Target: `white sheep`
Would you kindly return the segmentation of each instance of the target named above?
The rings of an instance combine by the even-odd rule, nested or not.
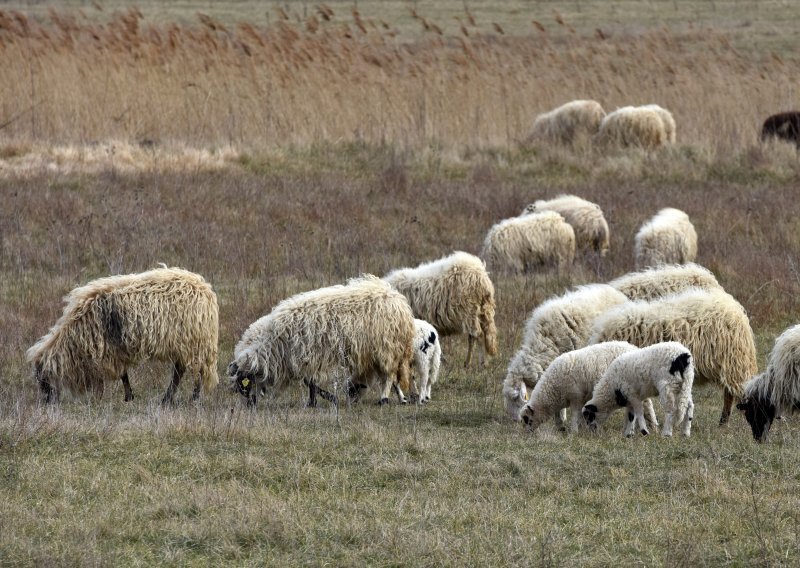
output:
[[[586,346],[590,336],[594,320],[604,311],[627,301],[624,295],[610,286],[603,284],[593,284],[579,287],[561,296],[549,299],[534,309],[526,323],[523,338],[519,349],[509,363],[507,374],[503,384],[503,394],[506,411],[513,420],[519,420],[519,409],[524,405],[530,391],[553,360],[560,355]]]
[[[650,397],[658,395],[665,412],[665,417],[662,436],[671,436],[674,425],[682,425],[683,436],[690,436],[693,413],[692,388],[694,377],[694,369],[691,352],[679,342],[662,342],[621,355],[612,362],[595,386],[591,399],[584,405],[582,413],[591,430],[601,426],[612,412],[626,406],[628,413],[624,433],[626,437],[632,436],[635,422],[639,426],[641,434],[645,435],[649,433],[644,415],[644,403]]]
[[[538,115],[534,121],[528,141],[540,139],[569,145],[596,133],[602,120],[606,113],[598,102],[591,100],[576,100],[564,104],[548,112]]]
[[[683,291],[690,288],[711,289],[722,289],[715,277],[708,269],[693,263],[689,263],[682,265],[664,265],[626,274],[608,283],[631,300],[652,300]]]
[[[413,369],[415,377],[420,379],[419,400],[422,404],[431,400],[431,389],[438,379],[441,356],[441,343],[434,327],[429,323],[423,320],[415,319],[414,354],[414,365]]]
[[[660,116],[664,124],[666,135],[667,143],[672,144],[676,144],[676,123],[671,112],[656,104],[646,104],[637,108],[654,111]]]
[[[407,298],[416,317],[430,322],[441,336],[464,333],[468,335],[468,349],[465,367],[470,365],[475,341],[482,336],[486,355],[493,356],[497,351],[497,333],[494,320],[495,310],[494,288],[482,260],[470,254],[458,251],[446,257],[411,268],[402,268],[393,271],[383,278]]]
[[[651,108],[626,106],[609,113],[602,121],[598,132],[595,137],[595,142],[601,145],[611,145],[621,147],[634,147],[649,150],[656,149],[665,145],[669,142],[669,135],[661,113]]]
[[[77,392],[91,390],[100,397],[106,381],[121,380],[125,391],[125,401],[133,400],[134,396],[129,383],[128,368],[146,360],[167,361],[173,364],[172,380],[163,398],[162,403],[171,403],[185,371],[195,378],[193,398],[198,398],[201,386],[206,393],[218,384],[217,364],[218,346],[218,307],[216,295],[201,276],[178,268],[160,268],[136,274],[120,275],[97,279],[71,291],[65,298],[66,305],[62,315],[49,332],[27,351],[27,359],[32,365],[41,392],[47,402],[56,402],[63,388]]]
[[[481,256],[492,270],[508,270],[516,272],[524,272],[539,268],[555,268],[561,271],[571,266],[574,260],[576,245],[575,232],[562,216],[553,211],[545,211],[504,220],[494,225],[489,231],[485,239]]]
[[[690,289],[680,293],[651,301],[631,301],[611,309],[600,315],[594,323],[590,343],[615,340],[628,342],[643,347],[664,341],[679,341],[693,353],[697,384],[710,382],[722,387],[724,396],[720,425],[728,421],[733,399],[741,396],[745,382],[756,373],[756,349],[752,330],[745,310],[734,298],[720,289],[704,290]]]
[[[321,390],[320,385],[330,385],[335,390],[346,379],[354,385],[369,385],[376,381],[381,381],[380,404],[386,404],[394,382],[403,390],[409,387],[414,333],[414,318],[407,300],[387,283],[372,275],[366,275],[348,281],[347,285],[338,285],[302,293],[282,301],[267,315],[251,324],[235,347],[233,360],[227,369],[232,388],[239,391],[252,406],[257,402],[257,395],[265,387],[281,389],[291,382],[303,382],[309,387],[312,403],[315,391],[330,395],[327,391]]]
[[[537,201],[528,205],[522,213],[522,215],[544,211],[554,211],[560,214],[573,228],[575,235],[577,248],[598,252],[601,256],[605,256],[609,249],[609,227],[601,209],[597,204],[573,195],[560,195],[552,199]]]
[[[777,338],[770,354],[766,370],[745,383],[743,400],[736,406],[743,413],[751,428],[754,439],[759,442],[765,441],[775,417],[794,412],[800,405],[800,325],[796,325],[786,330]]]
[[[667,264],[682,264],[695,261],[697,253],[697,234],[688,216],[685,212],[672,208],[664,208],[642,225],[635,238],[635,260],[637,268]]]

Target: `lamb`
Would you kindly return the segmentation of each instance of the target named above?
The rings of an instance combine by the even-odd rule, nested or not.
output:
[[[754,439],[759,442],[766,441],[767,435],[776,416],[792,412],[800,406],[800,325],[795,325],[782,333],[776,340],[765,371],[748,381],[745,386],[743,400],[736,406],[744,415],[751,428]]]
[[[583,408],[582,413],[589,427],[595,429],[602,424],[614,410],[627,406],[628,414],[624,433],[627,438],[633,435],[634,422],[638,424],[642,436],[649,433],[644,416],[644,401],[649,397],[658,395],[665,410],[665,417],[662,436],[672,436],[673,425],[682,425],[682,432],[687,438],[690,434],[693,415],[692,386],[695,375],[691,352],[679,342],[663,342],[623,354],[611,363],[596,385],[591,398]]]
[[[660,112],[650,108],[626,106],[609,113],[602,121],[598,132],[595,136],[595,141],[601,145],[613,145],[621,147],[636,147],[648,150],[653,150],[665,145],[670,141],[668,131]]]
[[[503,220],[492,227],[485,238],[482,257],[493,270],[508,270],[516,272],[527,272],[539,267],[556,268],[561,271],[571,266],[574,260],[576,245],[575,232],[562,216],[552,210]]]
[[[534,310],[527,321],[521,346],[510,362],[503,386],[503,392],[505,408],[512,420],[518,420],[520,408],[525,404],[530,389],[534,388],[541,376],[554,359],[560,355],[586,346],[591,333],[593,321],[604,311],[628,301],[623,294],[606,284],[594,284],[579,287],[559,297],[549,299]]]
[[[419,399],[420,403],[425,403],[431,400],[431,386],[437,382],[439,372],[441,356],[441,347],[437,332],[431,324],[423,320],[415,319],[414,354],[414,365],[413,369],[415,377],[420,379]]]
[[[775,114],[768,117],[763,124],[761,132],[761,140],[764,141],[773,138],[790,142],[794,142],[798,150],[800,150],[800,111],[792,111]]]
[[[396,269],[383,278],[407,298],[416,317],[430,322],[441,336],[464,333],[468,335],[468,350],[464,367],[468,367],[471,361],[475,341],[483,335],[484,351],[489,357],[497,354],[497,333],[494,320],[495,310],[495,291],[483,261],[468,253],[458,251],[446,257],[411,268]]]
[[[217,365],[218,347],[218,307],[216,294],[201,276],[182,269],[164,267],[136,274],[120,275],[97,279],[73,290],[64,298],[66,304],[62,315],[48,333],[27,351],[27,361],[32,364],[39,388],[46,402],[57,402],[63,388],[80,394],[89,390],[101,397],[107,380],[121,380],[124,388],[124,401],[132,401],[134,397],[129,381],[128,368],[145,360],[166,361],[173,363],[172,378],[161,403],[172,403],[182,377],[186,372],[195,377],[193,399],[199,398],[201,383],[204,392],[210,392],[218,383]]]
[[[231,386],[246,398],[250,406],[256,406],[258,393],[269,386],[279,391],[292,381],[302,381],[310,388],[310,395],[321,390],[317,385],[329,384],[336,388],[338,378],[347,378],[354,385],[363,384],[368,385],[378,378],[381,382],[379,405],[386,404],[394,381],[403,391],[409,386],[414,332],[414,318],[407,300],[387,283],[372,275],[365,275],[348,281],[347,285],[337,285],[301,293],[280,302],[270,313],[251,324],[235,347],[233,360],[227,369]]]
[[[573,195],[559,195],[558,197],[548,200],[538,200],[525,208],[523,215],[544,211],[554,211],[561,215],[574,229],[577,248],[598,252],[601,256],[605,256],[609,249],[609,228],[601,208],[596,204]]]
[[[682,265],[664,265],[650,268],[637,272],[628,273],[608,283],[631,300],[652,300],[683,291],[689,288],[714,289],[722,289],[715,277],[708,269],[693,263],[689,263]]]
[[[752,330],[745,310],[734,298],[720,289],[705,290],[689,289],[683,292],[652,301],[633,301],[608,310],[594,321],[590,344],[613,340],[626,341],[641,347],[664,341],[680,341],[693,353],[697,383],[711,382],[721,386],[724,394],[720,425],[727,423],[734,397],[741,397],[745,382],[756,373],[756,349]]]
[[[576,100],[567,103],[555,109],[537,116],[535,120],[528,140],[541,139],[568,145],[576,142],[583,138],[587,138],[596,133],[606,113],[598,102],[591,100]]]
[[[697,234],[688,216],[685,212],[672,208],[664,208],[642,226],[635,238],[635,260],[637,268],[667,264],[682,264],[695,261],[697,253]]]

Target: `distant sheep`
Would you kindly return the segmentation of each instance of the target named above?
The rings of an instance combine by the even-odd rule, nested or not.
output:
[[[218,307],[216,295],[201,276],[178,268],[160,268],[137,274],[121,275],[97,279],[71,291],[65,298],[66,305],[62,315],[49,332],[27,351],[27,359],[32,365],[41,392],[47,402],[56,402],[63,388],[79,393],[89,390],[101,396],[106,381],[122,380],[126,401],[133,400],[134,396],[129,383],[128,368],[140,362],[150,360],[171,362],[173,366],[172,380],[163,398],[163,403],[171,403],[185,371],[195,378],[193,398],[198,398],[201,386],[206,393],[218,384],[217,364],[218,346]]]
[[[681,265],[664,265],[626,274],[608,283],[631,300],[652,300],[683,291],[690,288],[710,289],[722,289],[715,277],[708,269],[693,263],[689,263]]]
[[[441,343],[434,327],[429,323],[423,320],[415,319],[414,354],[414,376],[420,380],[419,401],[425,403],[431,400],[431,389],[433,384],[437,382],[440,367],[441,353]]]
[[[600,125],[599,131],[595,137],[595,141],[601,145],[642,148],[648,150],[656,149],[669,143],[669,135],[661,113],[651,108],[634,107],[628,106],[616,110],[608,114],[603,120]]]
[[[507,270],[520,273],[531,271],[538,268],[555,268],[561,271],[571,266],[574,260],[576,245],[575,232],[562,216],[553,211],[544,211],[501,221],[492,227],[485,238],[482,257],[491,269],[500,271]]]
[[[637,268],[667,264],[682,264],[695,261],[697,253],[697,234],[687,214],[680,210],[672,208],[664,208],[642,226],[635,237],[635,260]]]
[[[465,366],[469,366],[472,358],[474,342],[482,336],[486,355],[493,356],[497,351],[497,333],[494,320],[495,310],[494,288],[482,260],[472,255],[464,252],[455,252],[449,256],[411,268],[396,269],[383,278],[407,298],[416,317],[427,321],[433,325],[441,336],[464,333],[468,335],[468,350]]]
[[[599,205],[573,195],[561,195],[549,200],[539,200],[527,206],[523,212],[523,215],[545,211],[554,211],[562,216],[572,227],[575,233],[576,245],[577,249],[591,250],[598,252],[601,256],[605,256],[609,249],[609,228],[607,222]]]
[[[507,413],[514,420],[518,420],[520,408],[525,404],[530,390],[534,388],[541,376],[554,359],[560,355],[586,346],[591,334],[592,324],[597,317],[605,311],[626,302],[626,297],[610,286],[603,284],[594,284],[580,287],[561,296],[549,299],[536,308],[527,320],[521,346],[510,362],[502,390]]]
[[[800,405],[800,325],[795,325],[782,333],[776,340],[765,371],[746,383],[742,402],[736,406],[742,411],[751,428],[754,439],[759,442],[765,441],[773,421],[775,417],[794,412]]]
[[[528,141],[539,139],[569,145],[583,138],[588,138],[597,132],[600,124],[606,113],[598,102],[591,100],[576,100],[567,103],[555,109],[537,116],[535,120]]]
[[[752,330],[745,310],[734,298],[721,290],[704,290],[690,289],[683,292],[650,302],[642,301],[629,302],[607,311],[594,322],[590,343],[615,340],[628,342],[643,347],[664,341],[679,341],[693,353],[696,383],[712,382],[723,388],[724,398],[720,424],[728,422],[733,399],[742,395],[744,383],[756,373],[756,350]]]
[[[656,112],[661,118],[664,124],[667,144],[676,144],[676,123],[672,114],[672,113],[658,105],[654,104],[649,104],[638,107],[639,108]]]
[[[318,289],[293,296],[279,303],[270,313],[251,324],[235,347],[233,360],[227,369],[232,388],[247,398],[249,405],[257,403],[257,396],[265,386],[280,390],[290,383],[303,381],[309,388],[312,400],[315,391],[327,394],[319,385],[342,386],[349,380],[355,385],[368,385],[379,379],[381,383],[380,404],[386,404],[394,382],[403,390],[409,387],[414,333],[414,318],[406,299],[389,285],[375,276],[366,275],[349,280],[347,284]]]
[[[693,413],[692,389],[694,374],[691,352],[679,342],[665,342],[655,344],[635,351],[622,354],[611,363],[595,387],[591,398],[583,408],[583,416],[591,429],[601,425],[615,409],[627,407],[628,413],[624,435],[628,437],[633,435],[634,423],[638,424],[641,434],[645,435],[649,433],[644,415],[644,403],[650,397],[658,395],[666,414],[662,431],[663,436],[671,436],[675,425],[682,425],[683,436],[690,436]]]
[[[761,140],[765,141],[771,138],[775,138],[794,143],[799,151],[800,149],[800,111],[791,111],[773,115],[767,118],[763,124],[761,132]]]

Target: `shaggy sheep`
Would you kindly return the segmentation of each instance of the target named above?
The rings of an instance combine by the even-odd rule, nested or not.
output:
[[[549,200],[538,200],[525,208],[523,215],[545,211],[554,211],[559,214],[571,225],[574,230],[577,248],[598,252],[601,256],[605,256],[609,249],[609,228],[601,208],[596,204],[573,195],[562,195]]]
[[[437,382],[439,372],[441,356],[441,345],[435,328],[426,321],[415,318],[414,355],[414,377],[420,379],[419,400],[422,404],[430,401],[432,385]]]
[[[611,363],[595,387],[591,399],[583,408],[583,415],[590,428],[595,429],[603,423],[614,410],[627,406],[628,414],[624,435],[628,437],[633,436],[634,422],[638,423],[642,435],[649,434],[644,416],[644,401],[650,397],[658,395],[665,410],[664,426],[661,433],[665,436],[672,436],[673,425],[683,425],[682,434],[689,437],[693,415],[692,387],[694,375],[691,352],[679,342],[663,342],[621,355]]]
[[[598,102],[591,100],[576,100],[567,103],[555,109],[537,116],[534,122],[528,140],[541,139],[569,145],[583,138],[587,138],[596,133],[602,120],[606,113]]]
[[[608,114],[603,120],[600,125],[599,131],[595,137],[595,141],[601,145],[612,145],[622,147],[636,147],[651,150],[665,145],[669,142],[667,127],[659,112],[650,108],[635,107],[627,106],[616,110]]]
[[[668,144],[676,144],[676,123],[671,112],[655,104],[649,104],[638,107],[639,108],[656,112],[661,118],[664,124],[666,135],[666,140]]]
[[[795,325],[782,333],[776,340],[768,362],[767,369],[746,383],[742,402],[736,406],[743,413],[751,428],[754,439],[760,442],[765,441],[774,418],[791,412],[800,407],[800,325]]]
[[[689,288],[712,289],[722,289],[715,277],[708,269],[693,263],[689,263],[682,265],[666,265],[626,274],[608,283],[631,300],[652,300],[683,291]]]
[[[364,275],[347,283],[298,294],[279,303],[270,313],[251,324],[235,347],[233,360],[227,368],[231,386],[247,398],[250,405],[254,405],[263,387],[283,388],[292,380],[303,380],[313,394],[316,385],[325,384],[337,387],[337,377],[347,377],[355,384],[371,384],[376,378],[382,382],[380,404],[387,403],[394,380],[402,390],[408,389],[414,332],[414,318],[406,299],[387,283],[372,275]]]
[[[627,301],[625,296],[610,286],[603,284],[594,284],[580,287],[559,297],[549,299],[534,310],[527,321],[521,346],[510,362],[502,390],[506,410],[513,420],[519,420],[519,411],[527,399],[529,390],[533,388],[550,363],[561,354],[585,347],[590,336],[593,321],[604,311]]]
[[[688,216],[685,212],[672,208],[664,208],[642,226],[635,237],[635,260],[637,268],[667,264],[682,264],[695,261],[697,253],[697,234]]]
[[[174,364],[172,380],[163,398],[163,403],[171,403],[183,375],[186,371],[195,377],[193,398],[198,398],[201,385],[206,393],[217,385],[218,323],[217,298],[210,285],[199,275],[177,268],[160,268],[141,273],[100,278],[73,290],[65,298],[66,305],[62,315],[49,332],[27,351],[27,359],[33,366],[40,390],[47,402],[56,402],[63,388],[80,393],[90,389],[100,396],[107,380],[122,380],[126,402],[134,399],[129,381],[128,368],[144,360],[168,361]]]
[[[416,317],[430,322],[441,336],[464,333],[468,334],[468,350],[465,367],[470,365],[475,341],[483,335],[485,353],[491,357],[497,353],[497,333],[494,320],[495,310],[494,288],[483,262],[475,256],[459,251],[448,256],[413,268],[396,269],[383,278],[407,298]]]
[[[723,388],[724,400],[720,424],[727,423],[734,397],[741,396],[744,384],[756,371],[756,352],[753,333],[745,310],[734,298],[720,289],[706,290],[690,289],[683,292],[650,302],[642,301],[629,302],[605,312],[594,322],[590,344],[613,340],[626,341],[641,347],[664,341],[677,341],[682,343],[693,353],[697,383],[712,382]]]
[[[763,124],[761,132],[761,140],[764,141],[772,137],[794,143],[799,151],[800,149],[800,111],[792,111],[773,115],[767,118]]]
[[[510,270],[516,272],[525,272],[541,267],[553,267],[560,271],[570,267],[574,260],[576,245],[575,232],[562,216],[552,210],[503,220],[492,227],[485,238],[482,257],[493,270]]]

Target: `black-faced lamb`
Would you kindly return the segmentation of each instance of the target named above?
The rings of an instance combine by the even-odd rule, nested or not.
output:
[[[645,267],[669,264],[683,264],[692,262],[696,259],[697,251],[697,234],[688,216],[685,212],[672,208],[664,208],[653,217],[644,223],[636,235],[634,249],[636,266],[640,269]]]
[[[504,220],[494,225],[487,234],[481,255],[491,269],[496,271],[527,272],[542,268],[562,271],[568,269],[574,261],[576,246],[575,232],[570,224],[560,215],[553,211],[544,211]]]

